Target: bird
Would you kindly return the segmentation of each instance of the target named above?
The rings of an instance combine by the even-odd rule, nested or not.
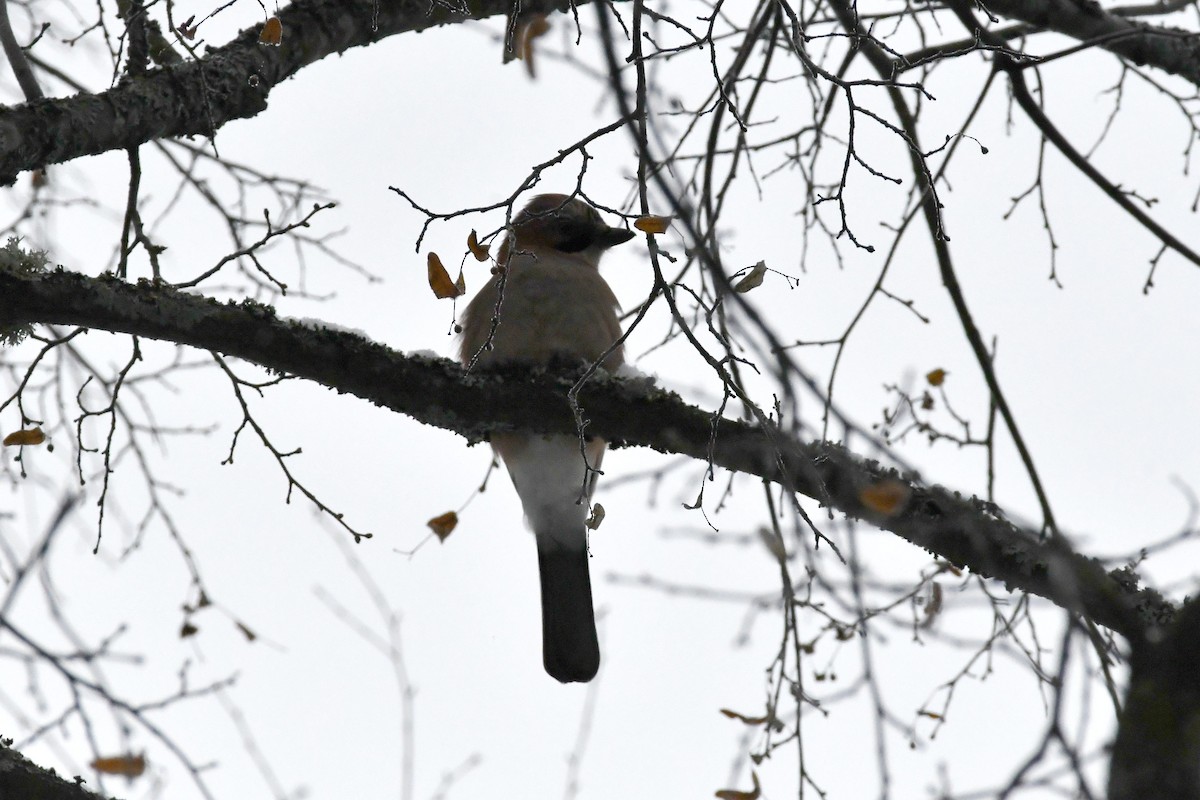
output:
[[[497,278],[481,289],[466,307],[461,320],[460,361],[466,366],[521,362],[545,365],[562,358],[597,363],[613,374],[624,362],[617,298],[597,268],[604,252],[633,238],[635,232],[607,224],[593,207],[579,198],[561,194],[542,194],[531,199],[514,217],[498,257]],[[544,669],[561,683],[588,682],[598,673],[600,658],[590,581],[585,520],[607,443],[598,437],[585,438],[586,467],[578,435],[543,435],[520,432],[496,432],[490,438],[493,449],[503,461],[521,501],[526,521],[535,535],[539,564]]]

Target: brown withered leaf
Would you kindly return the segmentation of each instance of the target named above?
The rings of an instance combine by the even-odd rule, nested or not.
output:
[[[281,44],[283,30],[281,22],[277,16],[271,16],[264,24],[258,39],[259,43],[264,45],[277,46]]]
[[[921,621],[920,626],[923,630],[932,626],[936,619],[940,614],[944,606],[944,593],[941,586],[938,582],[934,581],[930,583],[930,593],[924,605],[924,610],[925,618]]]
[[[925,377],[928,383],[932,386],[937,387],[942,385],[945,379],[948,374],[947,371],[941,368],[937,368],[927,373]]]
[[[187,638],[195,635],[198,631],[197,627],[189,621],[185,621],[180,631],[180,638]]]
[[[758,800],[761,794],[760,785],[756,773],[752,771],[751,773],[753,786],[752,790],[746,791],[729,789],[716,791],[715,796],[721,800]]]
[[[534,43],[537,38],[545,34],[549,30],[550,25],[544,14],[538,13],[527,16],[521,35],[520,58],[524,61],[528,75],[531,79],[536,78],[534,51],[535,53]]]
[[[591,512],[587,520],[585,520],[585,526],[590,530],[597,530],[603,521],[606,513],[604,507],[599,503],[593,503]]]
[[[454,298],[462,295],[466,288],[460,289],[462,281],[461,273],[459,282],[452,281],[439,256],[435,252],[430,252],[427,259],[428,283],[438,299]]]
[[[733,288],[735,292],[742,293],[748,292],[762,284],[767,270],[765,261],[760,261],[751,268],[751,271],[734,284]]]
[[[859,491],[859,499],[862,504],[871,510],[889,517],[899,514],[903,509],[911,494],[910,488],[903,482],[891,479],[886,479],[864,488]]]
[[[444,541],[453,531],[458,523],[457,512],[450,511],[433,518],[426,522],[428,526],[439,539],[439,541]]]
[[[758,725],[765,724],[768,720],[768,716],[755,717],[751,717],[729,709],[719,709],[720,713],[729,718],[738,720],[748,725]]]
[[[664,234],[669,227],[673,218],[669,216],[648,215],[640,217],[634,221],[633,226],[637,229],[645,233],[652,234]]]
[[[31,429],[25,429],[14,432],[4,437],[3,442],[3,446],[26,446],[42,444],[46,438],[44,433],[38,426]]]
[[[134,754],[130,753],[124,755],[97,758],[90,763],[91,767],[99,773],[124,776],[132,779],[143,774],[146,767],[146,760],[143,754]]]
[[[487,261],[490,255],[490,246],[479,244],[476,231],[472,229],[468,237],[467,245],[471,253],[477,261],[482,262]]]
[[[256,633],[246,625],[240,621],[234,620],[235,624],[238,629],[248,641],[252,642],[257,639]]]
[[[943,562],[939,561],[938,564],[942,571],[946,571],[949,572],[956,577],[961,577],[963,573],[961,569],[949,562]]]

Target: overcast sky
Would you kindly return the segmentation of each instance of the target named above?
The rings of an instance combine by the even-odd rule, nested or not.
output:
[[[754,531],[765,522],[761,485],[742,479],[718,510],[727,474],[708,485],[704,513],[686,510],[703,482],[702,466],[641,450],[610,451],[597,497],[608,516],[590,544],[604,664],[592,685],[560,686],[542,671],[535,551],[506,474],[493,473],[486,492],[471,498],[487,471],[490,450],[320,387],[291,382],[251,401],[279,448],[304,448],[288,465],[353,525],[376,536],[357,546],[299,495],[285,505],[286,481],[262,446],[244,433],[232,465],[222,465],[241,414],[223,377],[211,369],[181,376],[157,395],[162,425],[218,425],[210,436],[168,439],[159,477],[185,490],[170,506],[218,607],[196,614],[197,636],[178,638],[191,581],[166,531],[154,525],[132,553],[133,526],[112,525],[94,557],[96,485],[55,546],[52,582],[63,609],[90,643],[127,624],[116,649],[146,660],[107,669],[114,683],[142,701],[172,693],[185,662],[192,687],[237,674],[233,689],[153,716],[206,770],[203,778],[217,797],[397,797],[402,792],[402,702],[394,665],[355,629],[386,638],[388,628],[345,557],[351,552],[398,615],[405,684],[412,693],[413,797],[435,797],[446,774],[469,764],[447,797],[701,797],[751,784],[744,755],[762,736],[718,709],[761,715],[781,631],[778,567]],[[1024,118],[1006,132],[1006,91],[998,85],[971,131],[989,151],[964,143],[942,201],[962,283],[985,337],[998,337],[997,368],[1065,532],[1089,555],[1122,555],[1175,532],[1188,518],[1187,487],[1200,483],[1199,373],[1191,366],[1200,272],[1168,254],[1148,295],[1142,289],[1156,244],[1051,152],[1045,162],[1061,289],[1049,280],[1049,249],[1034,200],[1001,218],[1036,175],[1036,137]],[[500,226],[500,215],[434,225],[419,253],[413,247],[423,221],[389,185],[442,212],[505,198],[531,168],[618,115],[595,80],[548,56],[532,82],[519,63],[500,67],[499,20],[400,36],[317,63],[274,91],[267,112],[223,127],[216,140],[223,157],[323,186],[339,205],[315,218],[314,236],[345,228],[337,250],[381,279],[377,284],[310,252],[306,287],[327,300],[279,299],[278,313],[331,320],[400,350],[453,354],[451,302],[434,300],[425,283],[425,254],[431,249],[457,264],[469,230]],[[941,706],[939,687],[969,665],[973,650],[914,640],[913,630],[882,622],[872,628],[876,677],[900,728],[887,731],[894,797],[996,786],[1030,754],[1043,730],[1045,691],[1007,649],[977,660],[940,729],[917,711]],[[876,243],[874,255],[847,248],[843,267],[818,252],[799,265],[797,175],[782,173],[757,191],[748,177],[732,195],[724,253],[731,270],[761,261],[798,279],[798,287],[775,275],[748,297],[792,339],[835,338],[854,314],[882,265],[897,192],[858,172],[849,188],[857,234]],[[931,321],[877,299],[848,346],[835,394],[845,410],[867,427],[895,402],[886,383],[919,389],[929,369],[946,368],[949,401],[983,433],[987,397],[924,238],[911,232],[886,285]],[[808,689],[828,713],[805,707],[804,748],[811,779],[832,798],[878,795],[873,712],[868,692],[841,699],[862,676],[860,643],[822,637],[805,670]],[[1158,201],[1155,217],[1188,234],[1194,180],[1182,175],[1184,136],[1163,100],[1133,92],[1094,163]],[[108,154],[53,169],[63,193],[88,192],[100,209],[67,209],[29,232],[66,267],[98,275],[119,235],[127,169],[124,154]],[[1089,146],[1104,123],[1115,64],[1087,54],[1048,65],[1046,106],[1081,148]],[[0,495],[0,532],[26,547],[52,516],[55,487],[72,487],[71,447],[29,456],[30,478]],[[190,199],[160,229],[168,280],[196,274],[229,251],[219,220]],[[120,797],[194,797],[197,791],[171,755],[139,729],[127,741],[100,712],[95,737],[110,751],[146,750],[151,773],[132,784],[110,779],[104,789]],[[845,524],[804,503],[835,539],[903,587],[915,584],[932,557],[886,533]],[[930,481],[977,494],[985,489],[984,453],[912,436],[898,450]],[[63,706],[61,688],[44,672],[45,709],[35,708],[21,664],[0,659],[0,733],[17,739]],[[934,76],[926,146],[960,125],[989,68],[981,62]],[[633,362],[706,409],[719,401],[719,387],[694,354],[674,344]],[[587,193],[612,207],[627,200],[635,158],[620,132],[592,146]],[[973,642],[986,638],[992,619],[969,580],[948,577],[939,632]],[[626,308],[637,306],[652,284],[641,238],[611,253],[602,270]],[[1039,519],[1033,495],[1007,441],[999,450],[997,500],[1020,519]],[[89,775],[90,750],[76,725],[25,753],[68,774]],[[1180,597],[1195,587],[1194,547],[1145,565],[1143,572]],[[793,744],[756,768],[766,797],[796,796],[797,755]],[[144,499],[130,463],[114,477],[113,516],[139,517]],[[147,209],[162,208],[174,189],[162,160],[145,148]],[[666,333],[666,316],[657,310],[627,344],[632,357],[650,351]],[[205,31],[211,42],[255,21],[257,9],[239,3]],[[129,356],[126,338],[90,332],[86,347],[115,366]],[[461,525],[444,544],[428,541],[427,518],[460,508]],[[864,132],[870,151],[897,174],[907,166],[894,142]],[[1040,642],[1053,669],[1062,614],[1041,613]],[[1089,704],[1095,746],[1111,729],[1111,710],[1098,691]],[[570,191],[578,162],[547,174],[539,190]],[[797,357],[824,380],[832,352],[806,347]],[[556,17],[546,51],[567,47],[574,31]],[[298,272],[292,253],[281,247],[269,259],[292,282]],[[247,729],[274,777],[265,780],[243,738]],[[469,262],[466,280],[471,293],[487,280],[487,268]],[[148,362],[170,360],[169,346],[143,343]],[[585,34],[578,56],[599,65],[595,43]],[[660,483],[622,478],[671,466]],[[28,593],[22,618],[35,625],[38,593]],[[811,636],[825,624],[816,613],[801,618]],[[820,404],[807,397],[808,424],[819,425]],[[663,244],[681,253],[687,243],[673,230]],[[258,634],[249,643],[234,621]],[[6,410],[4,432],[20,422]]]

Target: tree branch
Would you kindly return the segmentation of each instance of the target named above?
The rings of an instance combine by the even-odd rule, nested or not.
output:
[[[199,135],[211,136],[228,121],[255,116],[266,108],[268,95],[276,85],[324,57],[399,34],[503,14],[511,8],[512,0],[466,0],[457,9],[451,3],[414,0],[296,0],[278,13],[285,34],[281,47],[259,45],[260,24],[247,29],[226,45],[212,50],[199,60],[161,68],[97,94],[83,93],[64,99],[44,99],[0,110],[0,185],[12,185],[19,172],[113,150],[124,149],[161,138]],[[1100,40],[1099,45],[1137,64],[1151,65],[1200,85],[1200,46],[1195,35],[1182,30],[1154,27],[1104,11],[1091,0],[992,0],[987,6],[996,13],[1085,41]],[[590,0],[523,0],[521,10],[528,13],[562,11]]]
[[[19,172],[113,150],[124,149],[162,138],[198,135],[211,136],[230,120],[252,117],[265,110],[269,91],[304,67],[334,53],[371,44],[392,35],[503,14],[512,7],[512,0],[465,0],[456,10],[450,3],[420,0],[295,0],[277,14],[283,26],[283,40],[279,47],[258,44],[261,24],[244,30],[228,44],[210,51],[199,60],[161,68],[97,94],[82,93],[65,99],[46,99],[0,110],[0,185],[11,185]],[[522,0],[521,11],[546,13],[571,7],[569,0]]]
[[[1096,0],[988,0],[984,5],[989,12],[1027,23],[1036,27],[1064,34],[1083,43],[1097,40],[1098,46],[1139,65],[1148,65],[1181,77],[1200,87],[1200,40],[1194,32],[1173,28],[1152,26],[1145,23],[1128,19],[1103,9]]]
[[[1200,603],[1194,599],[1182,607],[1175,623],[1154,639],[1133,650],[1128,693],[1113,747],[1108,792],[1108,800],[1140,800],[1152,797],[1156,800],[1194,800],[1200,781],[1200,646]]]
[[[858,457],[834,442],[801,443],[782,430],[768,430],[736,420],[720,419],[715,426],[711,412],[686,404],[674,393],[646,388],[637,382],[595,378],[587,383],[579,399],[589,419],[589,431],[619,444],[687,455],[729,470],[764,477],[826,503],[846,515],[885,529],[960,567],[1004,581],[1008,588],[1035,593],[1136,641],[1175,618],[1175,608],[1152,589],[1137,589],[1137,576],[1127,569],[1106,572],[1101,562],[1070,552],[1063,543],[1040,542],[1036,533],[1013,526],[991,505]],[[406,355],[352,334],[310,327],[277,317],[272,308],[254,303],[223,303],[145,282],[133,286],[110,277],[95,279],[61,269],[53,272],[30,274],[0,268],[0,326],[29,323],[62,323],[171,341],[238,357],[273,371],[302,377],[477,441],[491,431],[515,429],[573,434],[577,426],[566,397],[575,378],[512,365],[492,373],[466,373],[450,360]],[[885,515],[864,502],[862,491],[885,482],[902,484],[907,501]]]
[[[102,796],[84,787],[82,780],[71,781],[33,763],[0,739],[0,798],[43,798],[47,800],[105,800]]]
[[[1075,148],[1043,111],[1028,88],[1023,72],[1024,67],[999,48],[994,56],[997,67],[1009,77],[1013,98],[1039,130],[1058,150],[1069,161],[1104,193],[1161,242],[1165,248],[1170,248],[1194,264],[1200,265],[1200,255],[1141,209],[1120,187],[1112,183],[1102,172],[1092,165],[1086,156]],[[979,25],[965,0],[952,0],[950,5],[962,24],[985,43],[1002,48],[1004,41]]]

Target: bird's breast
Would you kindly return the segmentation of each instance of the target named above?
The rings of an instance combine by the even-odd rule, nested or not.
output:
[[[522,360],[547,363],[559,355],[593,361],[601,357],[620,336],[616,299],[610,288],[596,270],[583,264],[544,258],[532,263],[520,263],[512,266],[504,286],[499,320],[486,361]],[[491,309],[470,309],[469,313],[485,313],[489,319],[494,312],[494,301]],[[619,355],[607,359],[606,367],[615,368],[621,361]]]

